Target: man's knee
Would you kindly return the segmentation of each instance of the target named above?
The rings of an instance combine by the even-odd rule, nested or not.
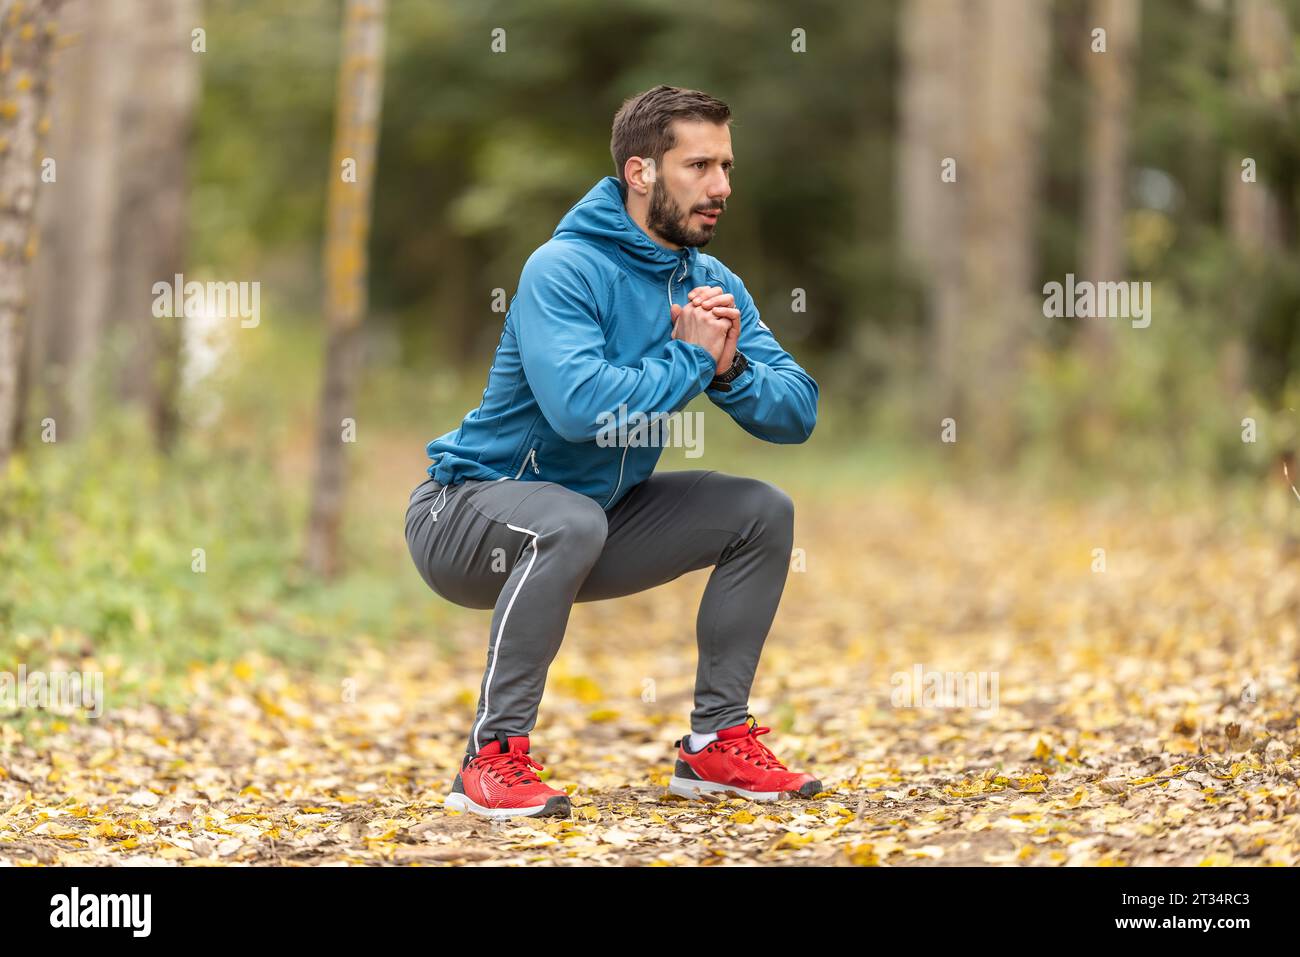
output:
[[[764,479],[746,479],[738,495],[740,505],[748,515],[761,519],[764,526],[783,533],[792,532],[794,517],[794,504],[792,498],[784,491],[772,483]]]
[[[608,532],[608,522],[604,510],[592,500],[585,496],[570,492],[547,517],[551,530],[543,535],[544,539],[551,541],[564,553],[583,563],[594,562],[604,548]]]

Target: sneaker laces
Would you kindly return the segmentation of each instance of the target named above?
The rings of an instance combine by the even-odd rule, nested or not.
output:
[[[508,787],[529,783],[540,783],[540,779],[532,769],[541,770],[545,767],[533,759],[527,752],[517,751],[510,751],[501,753],[475,756],[474,762],[490,771]]]
[[[744,759],[753,763],[766,770],[789,770],[775,755],[769,748],[757,739],[759,735],[769,733],[772,729],[768,727],[760,727],[755,720],[748,733],[743,737],[730,739],[725,742],[728,748],[734,746],[736,753]]]

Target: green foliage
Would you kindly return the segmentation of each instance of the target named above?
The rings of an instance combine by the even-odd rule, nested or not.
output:
[[[1224,370],[1213,354],[1194,345],[1214,335],[1215,317],[1174,302],[1173,290],[1157,283],[1153,288],[1153,300],[1161,304],[1149,328],[1133,329],[1124,320],[1088,319],[1079,322],[1112,322],[1114,348],[1101,376],[1079,351],[1045,349],[1032,352],[1021,396],[1022,419],[1028,425],[1026,470],[1061,481],[1077,480],[1094,489],[1192,481],[1207,486],[1235,477],[1268,475],[1279,467],[1280,456],[1296,449],[1300,430],[1300,412],[1295,411],[1300,379],[1293,374],[1281,393],[1282,407],[1247,394],[1237,403],[1225,403]],[[1244,419],[1255,420],[1255,440],[1243,441]]]
[[[0,670],[43,667],[55,659],[127,663],[108,688],[116,704],[137,693],[155,697],[177,694],[176,680],[190,664],[234,660],[248,650],[261,650],[296,666],[341,673],[357,641],[421,636],[436,641],[437,630],[426,587],[416,574],[400,575],[391,567],[368,565],[377,543],[363,537],[349,578],[327,584],[303,576],[297,564],[305,492],[276,474],[277,453],[260,433],[239,447],[203,439],[185,441],[170,459],[156,454],[139,416],[111,416],[87,441],[38,447],[12,460],[0,486]]]

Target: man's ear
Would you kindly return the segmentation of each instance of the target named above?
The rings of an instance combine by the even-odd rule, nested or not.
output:
[[[629,189],[636,188],[644,189],[648,195],[656,179],[656,167],[653,158],[634,157],[629,159],[625,172],[629,185]]]

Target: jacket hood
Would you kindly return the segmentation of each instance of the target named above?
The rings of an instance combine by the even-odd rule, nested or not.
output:
[[[552,234],[557,240],[578,238],[601,245],[614,252],[627,268],[640,273],[650,280],[661,282],[674,273],[686,275],[695,268],[699,254],[697,247],[685,247],[681,250],[674,250],[657,243],[631,219],[624,205],[621,181],[612,175],[601,178],[563,217]],[[683,261],[686,264],[687,273],[681,273]]]

